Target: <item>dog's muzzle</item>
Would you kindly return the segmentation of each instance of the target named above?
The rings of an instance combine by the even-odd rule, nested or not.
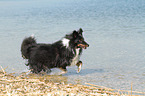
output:
[[[77,45],[77,46],[85,49],[90,46],[88,45],[90,44],[88,44],[84,41],[83,43]]]

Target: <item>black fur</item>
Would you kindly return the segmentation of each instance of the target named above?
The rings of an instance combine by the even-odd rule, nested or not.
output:
[[[45,72],[51,69],[56,67],[62,69],[63,71],[67,71],[66,68],[66,66],[70,66],[72,63],[72,62],[76,60],[77,61],[76,65],[79,61],[79,57],[81,55],[83,47],[85,50],[89,45],[85,42],[82,34],[83,30],[81,28],[77,31],[74,30],[71,34],[65,36],[63,39],[56,42],[52,44],[46,44],[36,43],[36,41],[34,37],[29,37],[24,39],[21,46],[21,50],[22,56],[24,59],[28,59],[28,63],[27,65],[29,66],[33,73],[38,73],[42,71],[46,71]],[[79,50],[79,53],[75,52],[78,50]],[[78,59],[76,59],[77,57]]]

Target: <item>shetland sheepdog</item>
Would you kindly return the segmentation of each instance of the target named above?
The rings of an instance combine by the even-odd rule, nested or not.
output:
[[[62,71],[61,75],[62,74],[67,73],[67,71],[66,67],[69,66],[76,65],[78,68],[77,73],[79,73],[81,69],[82,65],[82,61],[79,60],[82,53],[82,50],[87,48],[89,45],[88,43],[84,41],[83,32],[84,31],[80,28],[79,30],[75,30],[70,34],[65,35],[62,39],[54,43],[50,44],[37,43],[35,39],[35,37],[31,36],[24,39],[21,45],[21,50],[22,56],[24,59],[28,59],[28,64],[25,64],[30,67],[31,72],[35,73],[39,73],[42,71],[46,72],[50,72],[52,68],[60,68]]]

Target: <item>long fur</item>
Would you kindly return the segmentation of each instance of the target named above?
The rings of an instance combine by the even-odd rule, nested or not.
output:
[[[59,68],[66,72],[66,66],[76,65],[80,62],[79,60],[80,56],[82,53],[83,48],[85,49],[89,46],[84,40],[82,33],[83,32],[81,28],[77,31],[75,29],[72,33],[67,35],[60,40],[52,44],[47,44],[37,43],[34,37],[31,37],[33,36],[24,39],[21,46],[21,50],[22,56],[24,59],[28,59],[28,64],[27,64],[32,71],[34,73],[38,73],[42,71],[46,72],[52,68]]]

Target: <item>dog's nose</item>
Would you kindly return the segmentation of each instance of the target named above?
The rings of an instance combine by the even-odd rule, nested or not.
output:
[[[89,48],[89,43],[88,46]]]
[[[89,47],[89,44],[86,44],[86,47]]]

